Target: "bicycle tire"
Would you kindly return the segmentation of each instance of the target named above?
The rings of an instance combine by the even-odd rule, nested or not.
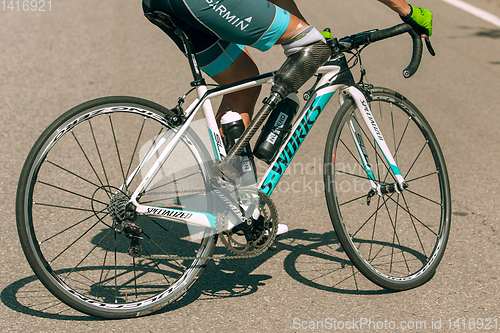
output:
[[[352,99],[346,99],[333,120],[327,139],[324,158],[324,176],[326,200],[333,225],[343,249],[360,272],[375,284],[390,290],[404,290],[416,287],[428,281],[433,275],[443,256],[449,236],[451,217],[450,187],[444,158],[437,139],[430,126],[420,111],[402,95],[392,90],[376,87],[367,91],[373,115],[409,187],[405,191],[373,196],[368,206],[367,195],[371,186],[355,145],[349,126],[350,121],[356,121],[360,126],[365,147],[369,157],[376,183],[396,183],[395,179],[380,150],[376,144]]]
[[[118,193],[127,193],[121,186],[158,139],[167,136],[167,132],[172,129],[166,118],[166,109],[156,103],[133,97],[104,97],[84,103],[68,111],[57,119],[42,133],[29,154],[21,172],[16,199],[17,226],[22,248],[31,267],[44,286],[61,301],[75,309],[90,315],[107,318],[125,318],[145,315],[164,307],[182,296],[199,277],[215,247],[217,235],[207,230],[196,229],[198,238],[184,224],[141,216],[135,221],[143,230],[137,243],[116,230],[109,207],[111,200]],[[163,190],[164,194],[144,193],[139,202],[147,201],[169,207],[174,204],[181,210],[190,204],[214,212],[213,201],[210,196],[193,194],[192,186],[204,186],[211,177],[210,155],[198,136],[189,128],[155,178],[155,184],[151,183],[150,189]],[[183,156],[182,165],[176,168],[178,161],[169,162],[178,149]],[[206,259],[171,260],[166,255],[201,257]],[[167,199],[165,192],[174,186],[176,193]],[[138,251],[134,256],[127,253],[131,249]],[[135,179],[129,186],[136,186]]]

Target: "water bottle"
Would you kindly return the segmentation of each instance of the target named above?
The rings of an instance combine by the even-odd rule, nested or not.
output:
[[[237,113],[227,109],[227,111],[221,119],[221,126],[224,137],[226,150],[229,151],[239,138],[244,131],[245,127],[241,116]],[[236,159],[234,163],[234,167],[240,175],[240,185],[245,186],[255,184],[257,180],[256,175],[256,170],[250,146],[248,143],[242,152]]]
[[[255,147],[254,156],[269,164],[273,159],[275,155],[278,151],[283,139],[289,130],[292,121],[298,109],[300,103],[296,93],[291,93],[285,99],[280,102],[272,112],[258,139]]]

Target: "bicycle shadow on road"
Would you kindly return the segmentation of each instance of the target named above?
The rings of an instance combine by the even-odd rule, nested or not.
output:
[[[2,290],[0,297],[2,303],[12,310],[26,315],[48,319],[80,321],[87,321],[106,320],[100,318],[89,316],[72,309],[67,306],[54,297],[41,283],[35,275],[31,275],[12,283]]]
[[[363,295],[390,293],[390,291],[380,288],[363,277],[352,264],[345,254],[334,231],[321,234],[308,232],[304,229],[297,229],[288,232],[285,237],[279,239],[279,247],[277,252],[267,252],[255,258],[223,260],[210,264],[200,278],[184,296],[158,313],[169,312],[181,309],[193,302],[198,301],[248,296],[258,291],[260,287],[265,286],[265,281],[272,279],[273,275],[253,273],[257,268],[282,251],[287,252],[283,265],[284,269],[291,278],[308,287],[335,293]],[[13,282],[2,291],[0,297],[2,302],[11,309],[17,312],[36,317],[61,320],[93,321],[102,319],[83,314],[71,309],[57,299],[43,286],[35,275],[31,275],[20,280]],[[223,250],[219,245],[218,249]]]
[[[362,295],[391,293],[392,291],[380,288],[364,278],[347,257],[342,248],[334,231],[323,234],[311,233],[304,229],[296,229],[287,233],[285,237],[279,240],[279,247],[277,252],[268,251],[261,256],[249,259],[244,259],[244,264],[239,260],[222,260],[217,264],[209,266],[195,286],[201,294],[214,298],[241,297],[257,292],[260,286],[265,286],[264,281],[272,278],[272,276],[253,273],[256,269],[272,257],[283,251],[289,252],[283,262],[284,269],[292,279],[306,286],[321,290],[337,293]]]
[[[500,29],[488,29],[480,27],[466,26],[458,26],[458,28],[462,30],[466,30],[472,32],[469,34],[467,34],[471,37],[482,37],[494,39],[500,39]],[[459,39],[457,38],[462,38],[465,36],[463,35],[459,36],[454,36],[451,38]]]
[[[485,29],[483,30],[478,32],[474,34],[475,36],[482,37],[486,37],[496,39],[500,39],[500,29]]]

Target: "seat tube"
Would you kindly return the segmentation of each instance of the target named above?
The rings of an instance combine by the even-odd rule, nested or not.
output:
[[[211,103],[210,98],[207,98],[207,92],[208,90],[206,85],[198,85],[196,88],[199,101],[203,101],[202,108],[212,144],[212,147],[214,151],[214,156],[217,161],[221,161],[226,157],[226,152],[221,135],[218,128],[216,120],[214,111]]]
[[[176,33],[182,40],[194,80],[190,83],[192,87],[196,87],[198,98],[199,100],[203,100],[208,90],[195,54],[192,49],[192,45],[189,39],[183,30],[177,27]],[[221,135],[220,135],[216,121],[215,116],[210,100],[207,99],[203,102],[202,107],[209,131],[216,159],[220,161],[226,156],[226,152],[224,146]]]

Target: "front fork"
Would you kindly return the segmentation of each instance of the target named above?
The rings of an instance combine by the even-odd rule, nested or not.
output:
[[[376,181],[369,159],[363,139],[363,134],[360,128],[357,120],[355,114],[351,115],[349,121],[349,127],[359,155],[371,185],[367,198],[367,204],[369,205],[372,197],[378,194],[380,196],[391,193],[397,192],[399,193],[408,187],[398,167],[376,122],[366,98],[362,92],[354,86],[350,86],[343,91],[344,94],[351,97],[355,101],[356,105],[360,112],[376,143],[388,164],[396,180],[396,183],[381,183]]]

